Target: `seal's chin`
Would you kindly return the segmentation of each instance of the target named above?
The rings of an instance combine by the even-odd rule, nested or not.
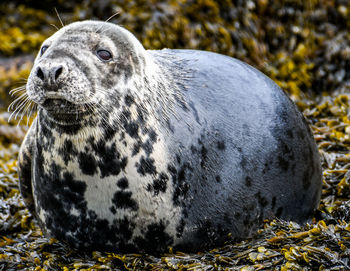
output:
[[[89,111],[87,106],[83,104],[75,104],[64,99],[53,99],[49,98],[51,99],[46,99],[40,106],[46,111],[49,117],[58,121],[70,122],[71,121],[76,121],[76,119],[88,114],[89,114],[90,111]]]

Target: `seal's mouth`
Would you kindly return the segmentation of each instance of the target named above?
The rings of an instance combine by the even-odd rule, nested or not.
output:
[[[75,113],[78,111],[81,106],[77,105],[74,104],[64,99],[57,99],[49,98],[51,99],[46,99],[41,106],[49,112],[66,114]]]
[[[89,113],[88,107],[86,105],[82,104],[75,104],[64,99],[56,98],[47,98],[41,105],[41,106],[49,115],[55,119],[60,120],[67,120],[67,121],[74,118],[74,119],[78,116],[80,116],[85,115]]]

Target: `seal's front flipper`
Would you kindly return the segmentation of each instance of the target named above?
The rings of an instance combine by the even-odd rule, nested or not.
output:
[[[32,160],[32,156],[33,144],[35,144],[34,135],[35,137],[36,122],[34,122],[23,141],[19,152],[18,161],[17,165],[19,169],[18,173],[19,175],[19,186],[21,194],[24,200],[26,206],[32,214],[36,214],[35,213],[34,201],[32,191],[32,176],[31,178],[32,170],[32,165],[31,167]]]

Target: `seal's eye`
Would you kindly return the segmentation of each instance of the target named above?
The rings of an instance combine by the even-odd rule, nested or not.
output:
[[[104,61],[108,61],[112,59],[112,55],[109,51],[104,49],[100,49],[99,51],[98,49],[96,53],[99,58]]]
[[[42,56],[48,48],[48,46],[44,46],[41,48],[40,55],[41,56]]]

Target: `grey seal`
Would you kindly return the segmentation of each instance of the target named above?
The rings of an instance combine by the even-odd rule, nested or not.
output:
[[[319,204],[322,181],[318,150],[307,122],[294,104],[274,82],[253,67],[231,57],[209,52],[193,50],[146,50],[129,31],[114,24],[95,21],[74,22],[62,28],[44,42],[36,58],[26,86],[26,92],[29,99],[38,105],[38,113],[21,146],[18,163],[21,193],[27,206],[37,219],[45,234],[66,242],[77,248],[126,252],[162,253],[170,247],[187,251],[201,250],[222,244],[230,232],[236,239],[251,236],[266,218],[276,217],[301,223],[307,221]]]

